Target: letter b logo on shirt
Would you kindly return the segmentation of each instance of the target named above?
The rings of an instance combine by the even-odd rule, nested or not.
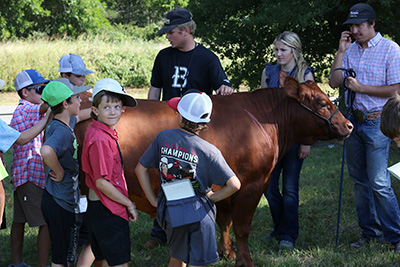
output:
[[[182,88],[186,87],[187,81],[188,72],[188,68],[183,66],[175,66],[175,71],[173,76],[172,77],[172,82],[173,80],[172,87],[175,88]]]

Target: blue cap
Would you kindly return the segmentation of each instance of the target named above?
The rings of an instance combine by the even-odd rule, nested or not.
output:
[[[17,92],[22,89],[31,85],[46,83],[47,83],[51,80],[48,80],[44,79],[42,75],[36,70],[32,69],[27,69],[29,70],[24,70],[17,74],[16,79],[15,77],[14,88],[15,86]]]

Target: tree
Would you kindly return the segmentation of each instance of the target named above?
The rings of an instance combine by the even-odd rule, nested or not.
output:
[[[129,24],[137,26],[143,27],[147,26],[152,23],[160,23],[163,19],[168,11],[176,7],[187,7],[189,0],[120,0],[103,0],[103,2],[107,4],[108,9],[107,16],[110,21],[114,23]]]
[[[43,0],[15,0],[11,1],[0,1],[0,39],[7,39],[11,37],[27,36],[29,32],[34,31],[38,29],[38,22],[44,18],[49,16],[50,12],[42,8],[42,4]]]
[[[270,0],[222,0],[218,1],[212,0],[190,0],[188,8],[193,14],[198,27],[196,33],[211,49],[222,56],[230,59],[233,63],[226,69],[234,88],[246,81],[252,89],[259,88],[261,73],[266,63],[275,61],[271,45],[276,36],[283,31],[289,30],[298,33],[303,43],[303,50],[306,59],[316,70],[317,80],[328,76],[329,68],[337,48],[341,32],[347,28],[341,24],[346,20],[350,7],[360,1],[354,0],[284,0],[280,1]],[[400,29],[397,25],[397,19],[400,15],[400,4],[398,0],[371,0],[366,2],[375,9],[377,21],[377,31],[390,36],[393,40],[400,41]]]
[[[82,33],[99,31],[111,23],[105,17],[105,8],[100,0],[13,0],[11,1],[0,1],[0,39],[7,39],[12,38],[27,37],[36,32],[39,32],[50,35],[57,34],[66,34],[72,36],[76,36]]]
[[[82,33],[93,32],[98,32],[111,24],[109,22],[105,17],[105,5],[99,0],[43,0],[43,7],[50,11],[50,16],[45,18],[40,24],[40,31],[43,31],[50,35],[57,34],[66,34],[72,36],[76,36]]]

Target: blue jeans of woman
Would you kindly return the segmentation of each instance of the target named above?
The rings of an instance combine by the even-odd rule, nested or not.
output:
[[[380,129],[380,118],[373,120],[366,120],[363,122],[356,122],[350,114],[349,119],[354,124],[354,129],[347,141],[346,150],[346,156],[349,175],[353,181],[356,209],[358,217],[358,223],[362,231],[362,235],[368,238],[377,239],[382,239],[382,233],[387,241],[395,243],[400,241],[400,213],[397,200],[392,188],[390,176],[387,170],[390,144],[390,139],[383,135]]]
[[[276,165],[271,175],[269,186],[264,194],[268,201],[274,224],[274,231],[270,234],[273,236],[278,235],[280,241],[285,240],[294,243],[298,236],[299,228],[298,214],[299,198],[299,177],[301,168],[304,160],[298,158],[298,153],[299,145],[295,143],[280,161]],[[279,185],[279,179],[282,170],[282,192],[280,192]]]

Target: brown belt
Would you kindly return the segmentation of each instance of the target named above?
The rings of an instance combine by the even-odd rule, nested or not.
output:
[[[354,117],[356,121],[361,122],[365,121],[366,120],[374,120],[378,119],[381,115],[381,112],[373,112],[367,113],[367,114],[360,110],[355,110],[350,112],[350,114]]]

